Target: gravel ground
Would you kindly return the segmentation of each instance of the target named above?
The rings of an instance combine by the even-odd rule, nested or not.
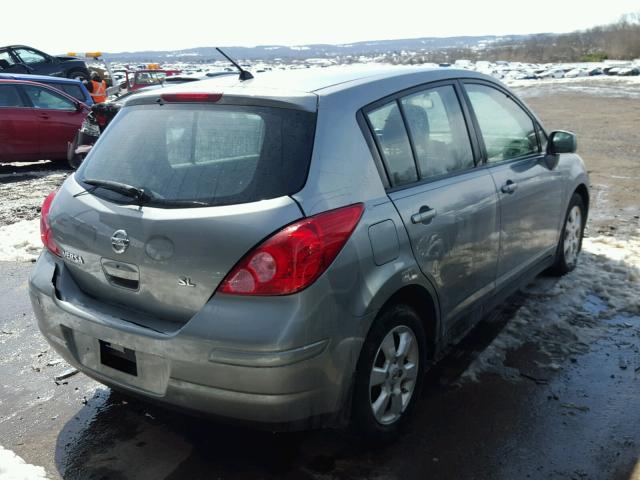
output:
[[[523,93],[526,101],[541,118],[547,130],[563,129],[575,132],[578,138],[578,152],[584,160],[590,175],[591,185],[591,207],[588,233],[621,236],[636,235],[640,226],[640,193],[637,188],[640,181],[640,100],[615,96],[601,96],[576,92],[556,93],[557,87],[548,87],[534,90],[516,89],[517,93]],[[640,91],[640,87],[628,86],[632,92]]]
[[[10,225],[23,220],[32,220],[38,218],[42,202],[47,195],[59,187],[70,172],[66,170],[59,169],[58,165],[47,161],[41,162],[31,162],[0,164],[0,197],[2,201],[0,205],[0,227]]]

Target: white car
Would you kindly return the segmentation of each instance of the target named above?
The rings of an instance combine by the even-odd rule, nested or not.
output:
[[[551,69],[539,74],[539,78],[552,78],[557,79],[564,78],[565,74],[563,70],[559,69]]]
[[[572,78],[585,77],[589,76],[588,72],[586,70],[578,68],[576,68],[567,72],[564,76],[567,78]]]

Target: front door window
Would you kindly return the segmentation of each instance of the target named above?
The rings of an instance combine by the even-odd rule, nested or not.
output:
[[[34,64],[43,63],[47,61],[46,57],[41,54],[29,49],[19,48],[21,49],[15,49],[16,54],[19,56],[23,63],[28,64]]]
[[[490,164],[538,153],[539,149],[534,123],[527,113],[506,94],[494,88],[479,84],[467,84],[466,89],[482,133],[487,153],[487,160]]]
[[[40,87],[31,86],[25,85],[23,88],[35,108],[55,110],[59,110],[72,111],[76,109],[75,105],[69,100],[60,95],[58,95],[53,92]]]

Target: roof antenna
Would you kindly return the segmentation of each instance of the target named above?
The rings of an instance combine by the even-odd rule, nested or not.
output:
[[[252,79],[254,78],[252,74],[249,71],[245,70],[237,63],[220,49],[221,48],[216,47],[216,50],[221,54],[238,69],[240,73],[239,78],[242,81]]]

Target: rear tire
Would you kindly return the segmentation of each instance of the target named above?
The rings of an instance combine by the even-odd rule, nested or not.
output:
[[[80,82],[88,81],[89,79],[89,75],[85,72],[81,70],[72,70],[67,73],[67,78],[76,79],[82,81]]]
[[[76,170],[80,165],[85,157],[75,153],[78,146],[79,136],[79,131],[75,136],[73,141],[68,144],[67,155],[67,161],[68,165],[72,170]]]
[[[581,196],[574,192],[568,207],[556,252],[556,257],[554,265],[550,269],[550,274],[557,276],[562,276],[574,270],[577,265],[579,254],[581,250],[584,229],[586,216],[586,208]]]
[[[352,408],[353,425],[357,433],[368,441],[375,443],[385,443],[392,440],[398,435],[410,416],[419,397],[422,386],[427,356],[427,343],[424,328],[419,315],[409,306],[402,304],[395,304],[383,310],[374,323],[366,339],[357,365]]]

